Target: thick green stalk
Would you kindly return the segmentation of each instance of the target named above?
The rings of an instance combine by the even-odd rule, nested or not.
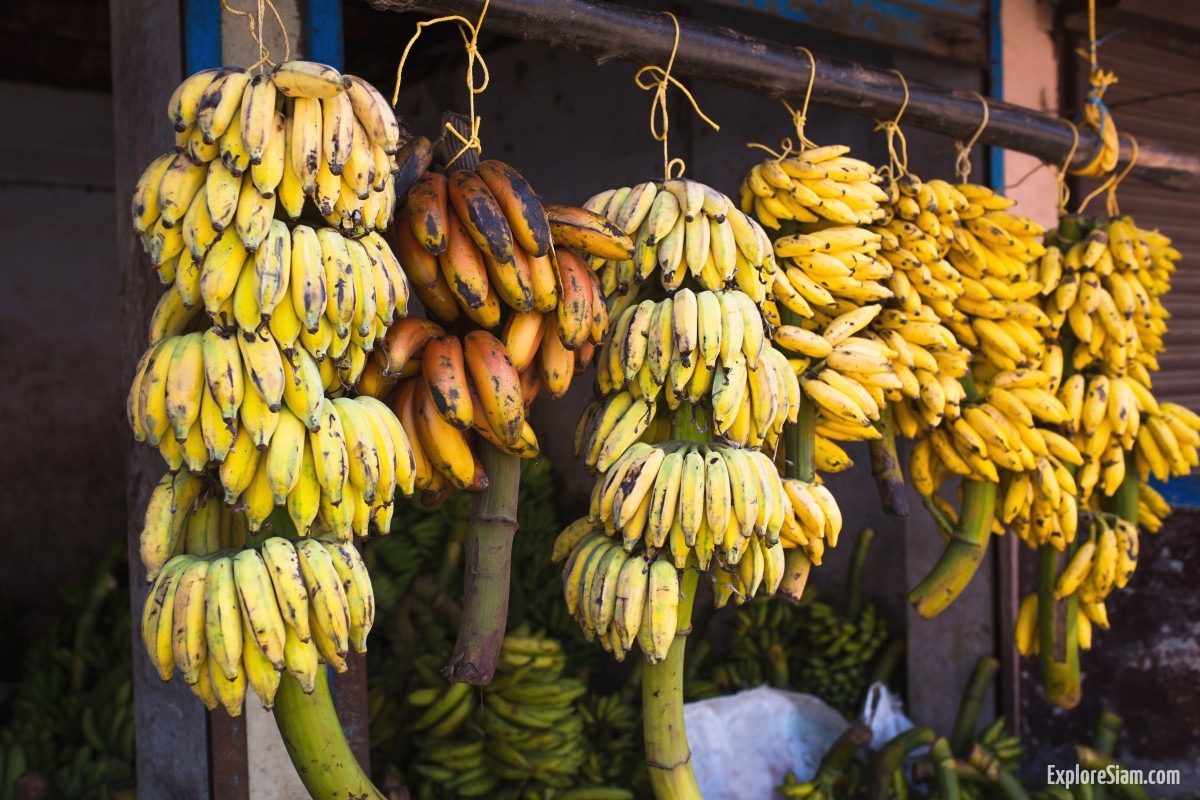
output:
[[[1078,615],[1078,601],[1075,593],[1062,600],[1054,600],[1053,591],[1058,576],[1061,553],[1049,544],[1039,546],[1039,559],[1037,576],[1039,648],[1044,690],[1047,700],[1060,708],[1073,708],[1079,703],[1081,696],[1077,619]],[[1068,556],[1075,549],[1076,543],[1068,549]]]
[[[1085,769],[1102,770],[1113,769],[1119,771],[1124,769],[1115,759],[1086,746],[1075,744],[1080,766]],[[1145,789],[1138,785],[1130,784],[1117,784],[1118,789],[1124,797],[1134,800],[1149,800],[1149,796]]]
[[[894,415],[891,406],[887,405],[881,411],[878,426],[882,438],[868,441],[872,473],[876,481],[880,498],[884,511],[889,515],[903,518],[910,516],[904,478],[896,447]]]
[[[930,572],[908,595],[908,599],[922,616],[930,618],[942,612],[955,600],[968,584],[984,558],[993,522],[997,485],[987,481],[965,480],[964,485],[961,521],[955,534]]]
[[[353,798],[357,800],[387,800],[386,796],[373,785],[355,758],[337,717],[330,692],[326,668],[319,668],[314,691],[305,695],[297,680],[285,671],[275,698],[274,715],[285,746],[299,777],[312,797],[321,800],[336,798]]]
[[[787,462],[785,471],[787,477],[811,483],[815,476],[815,442],[816,408],[812,401],[801,392],[797,423],[785,425],[784,440]],[[780,308],[781,319],[784,324],[799,325],[802,319],[796,313],[785,308]]]
[[[998,659],[985,656],[978,661],[964,690],[950,741],[953,753],[963,758],[969,755],[981,707],[987,691],[999,670],[1000,666]]]
[[[841,734],[823,757],[813,782],[831,782],[842,776],[859,751],[870,744],[873,738],[871,727],[857,721]]]
[[[915,727],[902,732],[886,744],[875,755],[869,768],[871,782],[867,794],[868,800],[887,800],[889,784],[894,773],[902,768],[909,752],[919,747],[928,747],[935,741],[936,735],[932,729],[925,727]]]
[[[666,659],[658,664],[645,666],[643,673],[643,711],[646,757],[651,782],[657,800],[703,800],[691,763],[691,754],[684,725],[683,702],[683,680],[686,640],[691,628],[691,616],[699,573],[689,567],[681,577],[678,629]]]
[[[863,603],[863,579],[866,561],[876,533],[873,528],[867,527],[862,530],[857,539],[851,557],[851,561],[848,569],[845,611],[846,618],[852,621],[857,621],[861,612]]]
[[[956,770],[954,757],[949,743],[944,737],[940,737],[933,743],[930,753],[930,757],[934,767],[937,785],[942,800],[960,800],[960,787]]]
[[[476,444],[478,455],[489,480],[488,487],[476,494],[465,546],[464,583],[461,620],[455,649],[444,672],[448,680],[479,685],[489,684],[494,673],[505,632],[508,610],[512,541],[518,525],[516,516],[520,475],[520,458],[504,453],[486,441],[479,440]]]
[[[1112,511],[1119,517],[1136,526],[1138,524],[1139,480],[1136,464],[1133,454],[1129,453],[1126,457],[1126,468],[1123,482],[1115,493],[1112,500]]]

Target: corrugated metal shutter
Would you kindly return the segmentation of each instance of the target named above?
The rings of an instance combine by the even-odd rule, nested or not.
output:
[[[1107,41],[1100,49],[1101,68],[1114,71],[1120,80],[1104,94],[1120,131],[1142,139],[1152,139],[1187,152],[1200,153],[1200,57],[1194,49],[1172,49],[1128,27]],[[1119,186],[1118,197],[1121,212],[1132,215],[1142,227],[1156,227],[1172,238],[1184,257],[1164,303],[1172,315],[1164,350],[1159,359],[1161,370],[1154,378],[1155,395],[1200,410],[1200,193],[1174,191],[1128,178]],[[1086,81],[1086,63],[1075,57],[1081,83]],[[1103,213],[1102,198],[1095,199],[1087,209],[1094,213]]]

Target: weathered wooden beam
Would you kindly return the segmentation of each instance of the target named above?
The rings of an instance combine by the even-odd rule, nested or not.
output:
[[[668,15],[596,0],[490,0],[484,30],[580,52],[602,63],[614,60],[666,65],[676,31]],[[809,57],[799,49],[702,22],[680,19],[680,38],[672,74],[713,80],[764,95],[798,101],[804,97],[811,70]],[[905,100],[905,88],[896,73],[838,59],[816,58],[812,101],[878,119],[893,119]],[[1030,109],[989,99],[989,121],[979,143],[1031,154],[1048,163],[1060,165],[1071,150],[1074,136],[1068,122]],[[958,138],[968,139],[982,123],[982,107],[975,94],[953,92],[929,83],[908,80],[908,98],[903,124]],[[1145,180],[1180,190],[1200,184],[1200,155],[1181,152],[1151,141],[1139,141],[1139,155],[1132,174]],[[368,0],[375,9],[440,15],[457,14],[476,19],[484,0]],[[1098,138],[1090,131],[1081,131],[1073,164],[1087,164],[1099,148]],[[1122,146],[1122,164],[1128,160],[1128,146]]]
[[[128,200],[143,169],[154,157],[173,148],[171,130],[165,119],[165,101],[182,78],[179,3],[156,0],[110,0],[116,212],[122,355],[121,386],[129,386],[137,361],[147,347],[147,321],[162,291],[134,235]],[[146,574],[139,557],[138,541],[150,492],[164,471],[162,459],[152,448],[136,444],[128,437],[126,499],[132,613],[135,619],[133,653],[138,796],[187,800],[209,797],[209,766],[206,712],[181,679],[163,683],[145,653],[138,622],[147,591]]]

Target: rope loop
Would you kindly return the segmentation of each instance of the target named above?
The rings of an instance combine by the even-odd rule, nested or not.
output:
[[[425,28],[444,22],[455,22],[463,39],[468,62],[465,79],[468,96],[471,134],[466,138],[449,123],[445,123],[445,129],[462,143],[460,150],[447,162],[447,166],[453,163],[470,149],[481,155],[482,147],[479,135],[481,119],[475,112],[475,97],[486,90],[490,82],[490,72],[478,48],[478,35],[489,7],[490,0],[485,0],[478,19],[474,23],[460,15],[448,15],[418,22],[414,33],[406,45],[398,65],[391,106],[396,107],[401,86],[403,69],[414,45]],[[481,76],[477,83],[476,72],[477,65]]]
[[[955,164],[955,171],[960,183],[964,184],[968,183],[972,167],[970,160],[970,153],[989,123],[990,107],[986,99],[979,92],[972,92],[980,100],[983,110],[982,122],[969,141],[965,144],[960,140],[956,140],[955,145],[957,153]]]
[[[674,25],[674,39],[672,49],[665,69],[656,65],[647,65],[638,70],[634,77],[635,84],[642,90],[654,92],[650,113],[650,131],[653,139],[662,143],[665,181],[672,178],[672,171],[677,165],[681,176],[687,167],[681,158],[670,158],[668,147],[669,125],[669,116],[666,98],[668,87],[673,86],[680,90],[689,101],[696,114],[715,130],[719,130],[719,125],[703,113],[692,93],[681,83],[670,74],[678,50],[680,35],[680,28],[678,20],[674,14],[668,11],[664,13],[671,18]]]

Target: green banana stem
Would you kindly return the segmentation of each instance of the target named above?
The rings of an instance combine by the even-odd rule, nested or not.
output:
[[[448,681],[484,685],[491,681],[498,660],[507,622],[512,542],[518,525],[516,516],[520,478],[520,457],[504,453],[490,443],[480,440],[477,444],[477,453],[489,480],[488,487],[476,495],[465,544],[464,585],[461,620],[455,648],[444,673]]]
[[[992,657],[982,657],[977,663],[965,688],[950,740],[953,753],[963,758],[969,755],[981,707],[987,691],[999,670],[1000,666],[999,661]]]
[[[684,571],[681,578],[678,629],[666,659],[659,664],[645,665],[643,675],[643,708],[646,760],[653,790],[658,800],[703,800],[693,771],[684,722],[683,705],[683,680],[685,660],[686,639],[690,631],[692,611],[699,572],[689,568]]]
[[[105,599],[117,588],[117,582],[112,573],[114,566],[125,558],[125,546],[117,544],[110,547],[97,566],[88,592],[83,610],[78,620],[73,638],[70,684],[72,691],[80,691],[83,687],[86,668],[85,652],[102,610]]]
[[[884,649],[876,662],[868,685],[879,682],[887,685],[890,681],[892,675],[905,654],[906,646],[903,638],[898,637],[891,640]]]
[[[863,599],[863,580],[866,562],[875,534],[874,528],[867,527],[862,530],[857,539],[851,557],[851,561],[848,569],[845,612],[846,618],[852,621],[857,621],[862,611]]]
[[[945,737],[939,737],[931,746],[930,757],[933,762],[939,795],[942,800],[960,800],[960,787],[954,759],[950,744]]]
[[[1055,600],[1053,592],[1059,570],[1060,554],[1052,545],[1046,544],[1039,547],[1039,560],[1037,576],[1039,647],[1044,690],[1047,700],[1061,708],[1074,708],[1081,700],[1081,684],[1077,627],[1078,601],[1075,593],[1062,600]],[[1078,543],[1074,543],[1068,548],[1067,555],[1071,555]]]
[[[930,572],[908,595],[908,599],[922,616],[930,618],[942,612],[955,600],[968,584],[984,558],[993,522],[997,485],[987,481],[965,480],[961,519],[955,534]]]
[[[842,733],[822,758],[813,782],[830,782],[842,776],[860,749],[868,746],[874,737],[871,728],[862,723],[855,722]]]
[[[894,416],[891,405],[886,405],[881,411],[878,426],[881,438],[868,441],[872,474],[876,481],[879,495],[885,513],[897,517],[905,518],[909,516],[906,487],[896,445]]]
[[[1112,756],[1123,720],[1121,717],[1107,710],[1101,710],[1092,742],[1092,749],[1105,756]],[[1107,800],[1108,794],[1106,787],[1097,785],[1094,789],[1095,800]]]
[[[868,800],[886,800],[888,793],[888,785],[893,774],[902,767],[908,753],[919,747],[928,747],[935,741],[936,735],[932,729],[925,727],[915,727],[901,733],[886,744],[875,756],[870,767],[871,783],[867,795]]]
[[[996,783],[1000,790],[1002,796],[1007,800],[1030,800],[1028,793],[1025,791],[1019,779],[1011,773],[1007,772],[1001,772],[996,779]]]
[[[1101,710],[1092,744],[1092,749],[1101,754],[1108,756],[1112,756],[1123,720],[1119,715],[1107,710]]]
[[[298,681],[286,671],[282,673],[280,685],[275,698],[274,715],[285,746],[300,779],[313,798],[354,798],[358,800],[387,800],[386,796],[374,786],[355,758],[338,720],[331,696],[326,667],[317,670],[314,692],[305,695]]]
[[[816,409],[814,403],[801,392],[797,423],[785,425],[785,451],[787,458],[787,464],[785,470],[787,477],[811,483],[815,476],[815,443]],[[781,320],[784,324],[799,325],[802,319],[799,315],[788,309],[780,308]]]
[[[1119,770],[1123,769],[1119,763],[1110,756],[1099,752],[1092,748],[1077,744],[1075,746],[1081,767],[1086,769],[1099,770],[1105,770],[1112,768]],[[1149,796],[1145,789],[1138,785],[1132,784],[1117,784],[1119,791],[1127,798],[1131,800],[1149,800]]]
[[[1126,455],[1126,467],[1124,479],[1112,499],[1112,511],[1119,517],[1136,526],[1138,524],[1139,480],[1136,464],[1132,451]]]

